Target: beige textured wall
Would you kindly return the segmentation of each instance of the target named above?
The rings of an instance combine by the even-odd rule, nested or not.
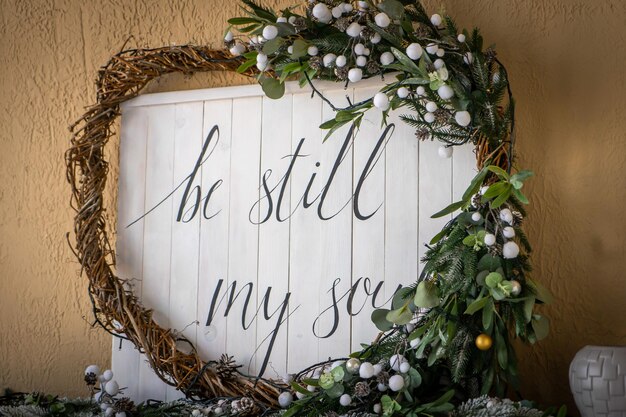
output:
[[[525,378],[524,395],[548,403],[571,403],[567,381],[567,366],[576,351],[586,344],[626,344],[626,221],[623,211],[626,200],[626,90],[624,70],[626,59],[626,2],[619,0],[448,0],[442,3],[461,26],[480,25],[488,43],[495,42],[501,59],[507,64],[518,103],[518,149],[522,166],[534,169],[538,176],[527,186],[533,204],[526,227],[534,247],[535,277],[550,286],[559,302],[545,310],[552,320],[552,336],[533,349],[524,349],[520,363]],[[75,395],[84,393],[80,377],[85,363],[108,364],[110,339],[104,332],[91,328],[85,281],[65,242],[65,234],[72,227],[68,203],[69,191],[64,179],[62,156],[68,144],[67,127],[94,98],[93,82],[98,68],[132,34],[131,45],[150,46],[191,41],[218,45],[226,18],[237,13],[236,0],[142,0],[0,0],[0,387]],[[186,79],[175,75],[151,85],[149,91],[197,88],[247,82],[230,74],[211,74]],[[114,191],[116,159],[112,158],[113,173],[111,187]],[[429,10],[439,9],[440,2],[428,1]],[[109,149],[114,157],[118,146],[114,140]]]

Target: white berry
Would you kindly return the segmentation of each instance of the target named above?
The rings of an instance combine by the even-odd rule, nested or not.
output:
[[[410,343],[411,348],[415,348],[421,343],[421,339],[418,337],[419,338],[411,339],[409,343]]]
[[[245,52],[245,48],[241,43],[237,43],[231,48],[230,48],[229,52],[234,56],[238,56],[244,53]]]
[[[407,98],[410,92],[407,87],[401,87],[397,90],[397,94],[399,98]]]
[[[502,248],[502,254],[505,259],[511,259],[516,258],[519,254],[519,247],[515,242],[511,241],[509,241],[504,244]]]
[[[268,64],[267,61],[265,62],[257,62],[256,66],[258,70],[262,72],[266,70],[268,68]]]
[[[469,125],[471,121],[471,116],[469,112],[467,111],[460,111],[455,113],[455,120],[457,124],[463,127],[464,127]]]
[[[357,43],[354,47],[353,49],[356,55],[364,55],[365,47],[362,43]]]
[[[462,34],[458,34],[457,39],[460,43],[464,43],[466,41],[466,37],[465,35],[461,33]]]
[[[364,379],[368,379],[373,377],[375,372],[374,367],[371,363],[367,362],[363,362],[360,367],[359,370],[359,376]]]
[[[388,15],[385,13],[378,13],[375,17],[375,21],[376,25],[382,28],[384,28],[388,27],[390,23],[390,19]]]
[[[419,96],[423,96],[425,93],[425,88],[422,86],[418,86],[416,89],[416,94]]]
[[[196,409],[194,409],[191,414],[194,417],[198,417],[202,414],[200,410]]]
[[[359,36],[361,32],[362,28],[361,25],[356,22],[351,23],[346,30],[346,34],[349,36],[354,38]]]
[[[335,54],[329,53],[323,57],[323,63],[325,67],[329,67],[335,62],[336,58],[337,58]]]
[[[384,93],[383,92],[379,92],[374,95],[373,102],[374,106],[384,111],[388,109],[390,104],[388,96]]]
[[[411,367],[409,363],[407,362],[403,362],[400,366],[400,372],[404,374],[408,372],[410,372],[409,371]]]
[[[435,112],[438,108],[437,104],[435,102],[429,101],[428,103],[427,101],[426,107],[425,105],[427,111],[430,112]]]
[[[313,46],[309,46],[307,50],[308,55],[312,56],[316,56],[319,52],[319,50],[316,46],[312,45]]]
[[[439,157],[446,159],[449,159],[452,155],[453,151],[452,147],[448,146],[440,146],[438,149],[438,153]]]
[[[454,97],[454,93],[453,89],[449,86],[447,85],[443,85],[439,87],[437,91],[439,96],[444,100],[448,100]]]
[[[289,54],[293,54],[293,45],[289,45],[287,49],[287,51]]]
[[[388,65],[394,62],[395,58],[393,54],[390,52],[383,52],[380,57],[380,61],[382,65]]]
[[[445,66],[445,62],[441,59],[438,59],[434,61],[433,64],[435,68],[435,69],[439,69],[444,67]]]
[[[358,56],[356,60],[356,65],[360,67],[364,67],[367,63],[367,58],[364,56]]]
[[[503,229],[502,233],[504,237],[510,239],[514,237],[515,237],[515,231],[513,227],[508,226]]]
[[[288,19],[288,23],[292,24],[295,23],[296,19],[296,16],[290,16]]]
[[[343,394],[340,398],[339,402],[340,402],[341,405],[345,407],[350,405],[352,401],[352,399],[350,395],[348,394]]]
[[[105,389],[106,393],[107,393],[112,396],[114,396],[118,394],[119,390],[119,384],[114,380],[107,382]]]
[[[435,116],[433,113],[429,112],[427,112],[424,116],[424,121],[428,123],[433,123],[435,120]]]
[[[416,43],[412,43],[406,48],[406,53],[409,58],[413,60],[416,60],[420,58],[423,52],[423,50],[420,44]]]
[[[323,3],[318,3],[313,7],[312,12],[313,16],[323,23],[327,23],[331,20],[332,16],[331,12],[330,11],[327,6]]]
[[[113,408],[112,407],[108,407],[105,411],[105,416],[107,417],[111,417],[115,412]]]
[[[435,43],[429,43],[431,44],[427,45],[426,50],[429,54],[433,55],[436,54],[439,48]]]
[[[347,58],[345,56],[341,55],[337,57],[335,61],[335,65],[338,67],[343,67],[345,66],[347,62]]]
[[[380,403],[378,403],[373,406],[373,412],[376,414],[380,414],[382,411],[382,407]]]
[[[374,44],[378,44],[382,39],[381,35],[377,33],[375,33],[370,40],[371,43]]]
[[[348,79],[352,82],[356,83],[362,79],[362,70],[359,68],[353,68],[349,70],[348,75]]]
[[[489,246],[493,246],[496,242],[496,237],[494,234],[488,233],[487,233],[484,238],[484,241],[485,245]]]
[[[285,17],[279,17],[276,19],[276,23],[287,23],[288,21],[289,20]]]
[[[338,18],[342,16],[343,12],[343,8],[340,6],[335,6],[331,11],[332,15],[334,18]]]
[[[499,215],[501,220],[506,222],[510,224],[512,223],[513,217],[511,210],[507,208],[505,208],[501,210]]]
[[[395,354],[390,357],[389,362],[391,369],[398,372],[400,370],[400,366],[403,362],[407,361],[406,360],[403,355],[399,354]]]
[[[404,378],[400,375],[394,375],[390,377],[389,382],[389,387],[392,391],[397,392],[403,389],[403,388],[405,384]]]
[[[110,381],[113,377],[113,372],[110,370],[105,370],[102,375],[102,377],[104,380],[105,381]]]
[[[387,390],[388,389],[387,385],[380,383],[378,384],[377,385],[377,389],[381,392],[383,392]]]
[[[435,52],[436,56],[440,58],[444,56],[445,54],[445,50],[441,48],[440,48]]]
[[[512,285],[511,294],[515,296],[516,296],[520,294],[522,289],[521,285],[518,281],[514,280],[511,280],[511,287]]]
[[[126,412],[122,411],[123,412],[117,412],[115,415],[115,417],[127,417],[127,416]]]
[[[341,5],[343,9],[344,13],[350,13],[353,9],[352,5],[349,3],[342,3]]]
[[[259,53],[256,58],[257,63],[267,63],[268,59],[268,57],[267,55],[263,53]]]
[[[234,38],[233,33],[229,30],[225,35],[224,40],[228,42],[232,41]]]
[[[278,400],[280,407],[285,408],[289,407],[293,400],[293,396],[290,391],[287,391],[283,392],[279,395]]]
[[[100,369],[98,365],[89,365],[85,370],[85,375],[91,373],[98,375],[100,371]]]
[[[376,376],[382,372],[383,368],[381,364],[375,364],[374,366],[373,364],[374,376]]]
[[[433,14],[430,19],[431,22],[434,26],[439,27],[442,23],[442,19],[441,15],[437,14]]]
[[[274,39],[278,35],[278,31],[277,27],[272,25],[267,25],[263,30],[263,38],[270,40]]]

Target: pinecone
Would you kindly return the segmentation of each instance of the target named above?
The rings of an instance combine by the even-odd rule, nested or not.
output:
[[[485,57],[487,63],[490,63],[494,61],[497,56],[497,52],[493,48],[489,47],[484,53]]]
[[[371,391],[369,384],[366,382],[362,381],[357,383],[356,384],[354,388],[354,394],[359,397],[365,397],[369,395]]]
[[[369,27],[364,27],[361,32],[361,35],[364,39],[371,40],[377,32],[371,28]]]
[[[472,198],[472,205],[478,209],[485,205],[484,204],[481,200],[482,198],[482,197],[479,193],[476,193]]]
[[[498,243],[488,247],[488,253],[492,255],[493,256],[501,256],[502,252],[502,245]]]
[[[377,62],[373,60],[371,60],[367,62],[366,66],[366,70],[368,74],[377,74],[380,70],[380,68]]]
[[[390,376],[388,372],[386,371],[382,371],[377,375],[376,379],[378,384],[388,385]]]
[[[258,411],[255,403],[253,399],[248,397],[243,397],[242,399],[236,400],[232,402],[231,407],[233,412],[243,416],[248,415],[254,415]]]
[[[342,81],[346,80],[347,78],[349,69],[345,66],[338,68],[340,67],[335,68],[334,72],[338,79]]]
[[[123,397],[115,402],[113,406],[114,413],[125,412],[127,415],[133,412],[135,408],[135,404],[134,403],[131,399],[127,397]]]
[[[224,44],[227,49],[228,49],[232,48],[236,43],[234,39],[233,40],[227,41],[225,39]]]
[[[423,141],[430,139],[431,139],[431,136],[429,130],[425,128],[420,128],[416,129],[415,135],[418,140]]]
[[[512,211],[512,213],[514,220],[514,225],[519,227],[522,224],[523,220],[523,215],[518,211]]]
[[[338,18],[335,22],[334,25],[339,31],[343,32],[347,29],[350,24],[351,23],[349,18],[347,17],[340,17],[342,18]]]
[[[84,379],[86,383],[89,387],[94,387],[97,381],[97,375],[95,374],[96,373],[90,372],[86,374],[85,373]]]
[[[418,38],[426,38],[431,37],[431,28],[428,26],[422,23],[418,23],[418,24],[414,32],[414,35]]]
[[[300,17],[296,17],[292,23],[297,33],[304,30],[307,29],[306,21],[304,18]]]
[[[439,108],[434,113],[435,118],[435,122],[442,125],[447,123],[450,119],[450,113],[446,110]]]
[[[323,68],[323,61],[321,57],[317,56],[312,56],[309,60],[309,64],[312,69],[319,70],[322,68]]]
[[[222,354],[216,365],[216,373],[220,378],[227,379],[231,379],[237,371],[237,370],[241,365],[237,366],[235,361],[233,357],[226,354]]]

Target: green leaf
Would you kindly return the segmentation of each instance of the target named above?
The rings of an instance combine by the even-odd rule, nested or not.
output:
[[[497,287],[500,282],[502,282],[503,278],[501,274],[497,272],[490,272],[492,273],[488,274],[485,280],[486,285],[490,288],[494,288]]]
[[[505,340],[500,333],[496,333],[496,352],[499,365],[500,365],[501,369],[506,370],[508,366],[508,355],[507,346]]]
[[[549,304],[553,302],[554,298],[551,292],[547,288],[540,284],[530,279],[527,279],[527,283],[533,292],[536,296],[538,300],[542,301],[544,303]]]
[[[284,42],[285,41],[281,38],[277,37],[264,43],[262,50],[266,55],[270,55],[275,53],[276,52],[280,49]]]
[[[243,73],[251,67],[255,65],[256,63],[256,59],[250,59],[241,64],[237,69],[238,74],[239,73]]]
[[[507,180],[509,180],[510,176],[509,175],[506,171],[499,167],[494,165],[491,165],[486,168],[501,178]]]
[[[448,206],[442,210],[432,215],[431,218],[437,218],[442,217],[448,214],[450,214],[464,206],[466,203],[466,201],[459,201],[454,203],[453,203]]]
[[[291,55],[292,59],[296,60],[307,55],[307,52],[309,45],[306,41],[299,39],[298,39],[294,41],[293,46],[293,51]]]
[[[391,310],[385,309],[377,309],[372,312],[371,316],[371,320],[380,331],[386,331],[390,330],[394,325],[386,319],[387,315]]]
[[[325,391],[326,395],[327,395],[331,398],[337,398],[341,396],[344,392],[345,390],[343,384],[334,384],[333,387]]]
[[[408,309],[408,304],[398,309],[392,310],[386,315],[386,319],[391,322],[395,324],[401,325],[408,324],[411,320],[413,318],[413,314],[409,308]]]
[[[434,283],[426,281],[422,281],[417,286],[414,298],[414,304],[418,307],[427,308],[431,308],[439,305],[440,301],[437,287]]]
[[[255,23],[260,23],[262,22],[258,19],[246,17],[237,17],[233,18],[227,20],[228,23],[232,25],[239,25]]]
[[[416,64],[406,55],[402,52],[396,48],[391,47],[391,51],[401,64],[405,67],[405,71],[414,74],[418,75],[422,75],[420,70]]]
[[[401,19],[401,18],[404,13],[404,6],[399,1],[395,0],[385,0],[377,5],[378,9],[384,12],[392,19],[397,20]]]
[[[529,201],[525,195],[518,189],[513,189],[513,193],[518,200],[522,203],[525,204],[529,204]]]
[[[479,261],[477,267],[479,271],[483,271],[487,270],[490,271],[494,271],[500,267],[501,267],[501,260],[499,257],[493,256],[489,254],[485,254]]]
[[[436,235],[433,237],[429,243],[431,245],[433,245],[440,241],[450,230],[451,228],[451,226],[446,226]]]
[[[357,113],[350,111],[345,110],[341,110],[336,113],[335,118],[336,121],[341,122],[350,121],[354,119],[359,113]]]
[[[464,313],[464,314],[471,315],[480,310],[484,308],[490,300],[489,298],[485,297],[482,298],[478,298],[468,306]]]
[[[422,382],[422,377],[420,373],[414,368],[411,367],[408,373],[412,387],[415,388],[420,386]]]
[[[282,417],[292,417],[299,413],[304,404],[295,402],[288,410],[287,409],[283,415],[282,413]]]
[[[488,171],[486,169],[482,169],[474,178],[471,182],[468,188],[462,196],[462,200],[466,202],[470,200],[472,196],[478,192],[486,176]]]
[[[518,181],[523,182],[527,179],[533,176],[534,174],[532,171],[528,170],[523,170],[511,176],[511,181]]]
[[[529,297],[524,300],[524,315],[526,323],[530,323],[532,319],[532,314],[535,303],[535,297]]]
[[[296,33],[294,26],[288,23],[277,22],[279,23],[274,23],[278,30],[278,37],[285,37],[293,35],[297,34]]]
[[[482,315],[482,321],[483,327],[485,331],[489,330],[491,327],[493,322],[494,310],[494,304],[493,300],[489,299],[489,301],[483,310]]]
[[[403,85],[425,85],[430,83],[430,79],[423,77],[411,77],[401,81],[402,86]]]
[[[485,192],[482,197],[483,202],[484,202],[497,196],[504,192],[508,185],[506,182],[501,181],[491,185]]]
[[[337,382],[342,381],[345,375],[345,372],[343,367],[342,366],[338,366],[333,369],[330,372],[332,376],[334,381]]]
[[[537,340],[539,341],[547,337],[549,333],[549,321],[546,317],[538,315],[534,315],[532,321],[532,326],[536,336]]]
[[[285,89],[285,85],[278,80],[274,78],[270,77],[261,77],[260,81],[262,89],[268,98],[275,99],[280,99],[284,95]]]
[[[293,390],[300,393],[308,396],[313,395],[313,393],[309,391],[304,387],[299,384],[300,383],[295,382],[291,382],[291,384],[290,384]]]
[[[508,183],[505,190],[496,198],[490,203],[490,207],[494,209],[500,207],[503,203],[507,201],[510,196],[512,192],[512,186]]]

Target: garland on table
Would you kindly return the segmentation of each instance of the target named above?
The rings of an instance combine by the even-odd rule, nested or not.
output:
[[[549,292],[530,278],[528,258],[531,249],[521,228],[527,199],[521,191],[530,171],[513,172],[514,105],[507,74],[492,48],[484,48],[479,30],[459,32],[451,18],[426,14],[420,3],[408,0],[361,1],[349,3],[333,0],[306,3],[300,13],[296,8],[276,12],[247,0],[243,0],[245,15],[228,20],[231,27],[224,38],[228,51],[189,45],[142,50],[135,49],[119,52],[101,69],[98,81],[98,101],[71,129],[74,135],[66,157],[68,182],[72,185],[76,240],[73,249],[89,280],[96,322],[114,334],[126,336],[145,354],[158,376],[190,397],[244,399],[258,411],[283,407],[282,416],[445,415],[465,400],[495,391],[501,397],[509,386],[517,386],[517,365],[510,339],[515,336],[532,343],[548,335],[548,320],[534,311],[536,304],[549,301]],[[415,128],[417,139],[441,141],[440,155],[450,157],[453,146],[471,142],[475,146],[479,171],[462,198],[434,216],[454,216],[429,244],[419,281],[396,293],[390,310],[376,310],[371,319],[382,332],[377,340],[346,360],[318,363],[281,382],[242,376],[227,355],[224,360],[203,363],[195,349],[186,354],[176,348],[181,336],[159,326],[122,279],[114,274],[114,253],[108,242],[103,192],[109,169],[103,153],[121,103],[137,95],[149,81],[169,72],[189,73],[219,70],[235,71],[257,77],[265,93],[272,98],[282,97],[285,80],[297,78],[336,110],[335,117],[321,125],[329,138],[340,127],[349,123],[358,128],[366,111],[381,111],[385,122],[390,111],[404,107],[408,112],[401,118]],[[373,98],[342,107],[333,105],[315,87],[314,78],[354,83],[371,76],[384,76],[391,80]],[[127,413],[142,415],[138,408]]]

